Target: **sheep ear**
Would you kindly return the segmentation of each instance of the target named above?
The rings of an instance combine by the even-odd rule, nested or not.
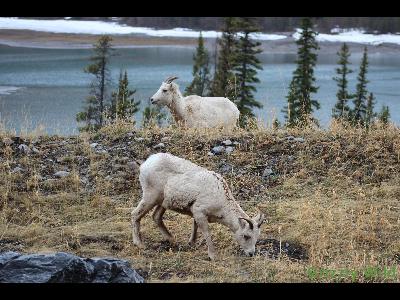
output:
[[[252,221],[246,218],[239,218],[239,222],[240,226],[244,229],[246,227],[246,223],[248,223],[251,230],[253,230],[253,225]]]
[[[260,214],[259,212],[255,218],[254,216],[254,221],[256,222],[258,227],[260,228],[262,224],[263,224],[266,219],[265,220],[265,216],[264,214],[260,212]]]

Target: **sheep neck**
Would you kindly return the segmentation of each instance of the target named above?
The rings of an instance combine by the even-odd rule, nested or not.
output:
[[[239,228],[239,221],[238,223],[239,218],[243,218],[250,219],[250,218],[235,201],[235,205],[227,207],[227,214],[225,214],[226,217],[222,219],[220,223],[228,227],[231,231],[235,233]]]
[[[180,122],[184,121],[184,111],[185,105],[183,97],[179,90],[177,89],[175,92],[175,94],[171,103],[171,104],[168,105],[168,107],[176,122]]]

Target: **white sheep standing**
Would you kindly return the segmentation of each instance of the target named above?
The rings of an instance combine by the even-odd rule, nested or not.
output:
[[[173,76],[167,78],[161,85],[158,91],[152,96],[150,100],[152,104],[156,104],[162,106],[167,106],[169,109],[176,122],[188,127],[202,128],[219,127],[231,128],[236,127],[239,117],[239,111],[236,105],[227,98],[221,97],[203,97],[195,95],[184,97],[182,95],[177,84],[172,82],[179,77]]]
[[[174,239],[163,222],[162,218],[167,208],[193,217],[193,226],[189,244],[194,246],[197,236],[197,228],[203,233],[208,247],[208,255],[211,260],[215,259],[215,251],[210,235],[208,223],[216,222],[227,226],[234,234],[236,240],[247,255],[253,255],[255,251],[255,245],[260,233],[260,227],[264,220],[264,214],[260,213],[252,219],[246,214],[235,200],[226,182],[221,175],[201,167],[189,161],[167,153],[158,153],[150,156],[140,167],[139,178],[143,194],[141,201],[132,212],[133,242],[138,247],[144,247],[140,234],[140,221],[152,208],[156,207],[153,213],[153,219],[166,239],[173,243]]]

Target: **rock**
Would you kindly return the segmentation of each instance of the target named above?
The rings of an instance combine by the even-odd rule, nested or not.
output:
[[[33,147],[32,150],[32,152],[36,154],[40,153],[40,151],[35,147]]]
[[[215,154],[210,151],[209,150],[207,154],[210,156],[213,156]]]
[[[16,166],[18,167],[16,167],[10,172],[13,173],[17,173],[22,172],[25,170],[23,168]]]
[[[228,139],[228,140],[223,141],[222,144],[226,146],[230,146],[233,145],[232,141]]]
[[[135,137],[134,140],[138,142],[144,141],[146,139],[142,137]]]
[[[289,141],[299,142],[303,142],[305,141],[304,138],[300,137],[297,137],[297,138],[293,136],[288,136],[286,139]]]
[[[294,138],[293,141],[298,142],[305,142],[304,138],[300,137],[296,138]]]
[[[223,146],[216,146],[212,148],[211,151],[214,154],[219,155],[217,154],[221,154],[225,151],[225,147]]]
[[[127,136],[130,137],[134,136],[134,133],[133,132],[129,132],[128,131]]]
[[[70,172],[66,171],[59,171],[55,173],[54,176],[60,178],[64,177],[69,176]]]
[[[240,143],[236,141],[235,142],[234,140],[233,145],[238,146],[236,145],[240,145]]]
[[[111,258],[82,258],[69,253],[59,252],[52,254],[29,254],[25,255],[15,252],[6,252],[0,254],[0,282],[3,283],[143,283],[144,279],[135,270],[131,268],[128,261]]]
[[[234,150],[234,148],[230,146],[229,146],[225,148],[225,152],[228,154],[232,153]]]
[[[18,147],[19,150],[23,153],[28,154],[30,152],[30,148],[26,145],[24,144],[20,144]]]
[[[94,149],[95,148],[98,146],[98,143],[93,143],[89,145],[91,146],[90,147]]]
[[[233,168],[233,166],[229,164],[224,163],[219,167],[219,171],[222,173],[228,173],[232,172]]]
[[[97,150],[96,153],[101,154],[107,154],[108,153],[107,150],[103,149],[101,150]]]
[[[270,168],[266,167],[268,168],[264,169],[262,176],[263,177],[268,177],[274,174],[274,171]]]
[[[153,145],[153,149],[161,149],[165,147],[165,144],[164,143],[160,143],[158,144],[154,146]]]
[[[161,138],[161,142],[167,142],[171,140],[171,137],[166,136],[166,137]]]

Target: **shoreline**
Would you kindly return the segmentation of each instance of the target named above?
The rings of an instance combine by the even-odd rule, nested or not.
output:
[[[12,47],[51,49],[90,49],[99,37],[97,35],[83,34],[52,33],[27,30],[0,29],[0,45]],[[114,48],[130,48],[153,47],[185,47],[194,49],[197,45],[197,38],[185,37],[160,37],[136,34],[120,34],[118,35],[111,35],[113,39]],[[261,49],[266,52],[273,53],[297,53],[297,46],[293,37],[289,36],[286,39],[261,41]],[[400,53],[400,45],[388,43],[378,45],[374,45],[358,43],[347,43],[351,49],[353,53],[361,53],[366,45],[370,53]],[[336,54],[342,44],[341,42],[325,42],[319,42],[320,52]],[[215,38],[205,38],[205,43],[207,48],[212,51],[215,49]]]

